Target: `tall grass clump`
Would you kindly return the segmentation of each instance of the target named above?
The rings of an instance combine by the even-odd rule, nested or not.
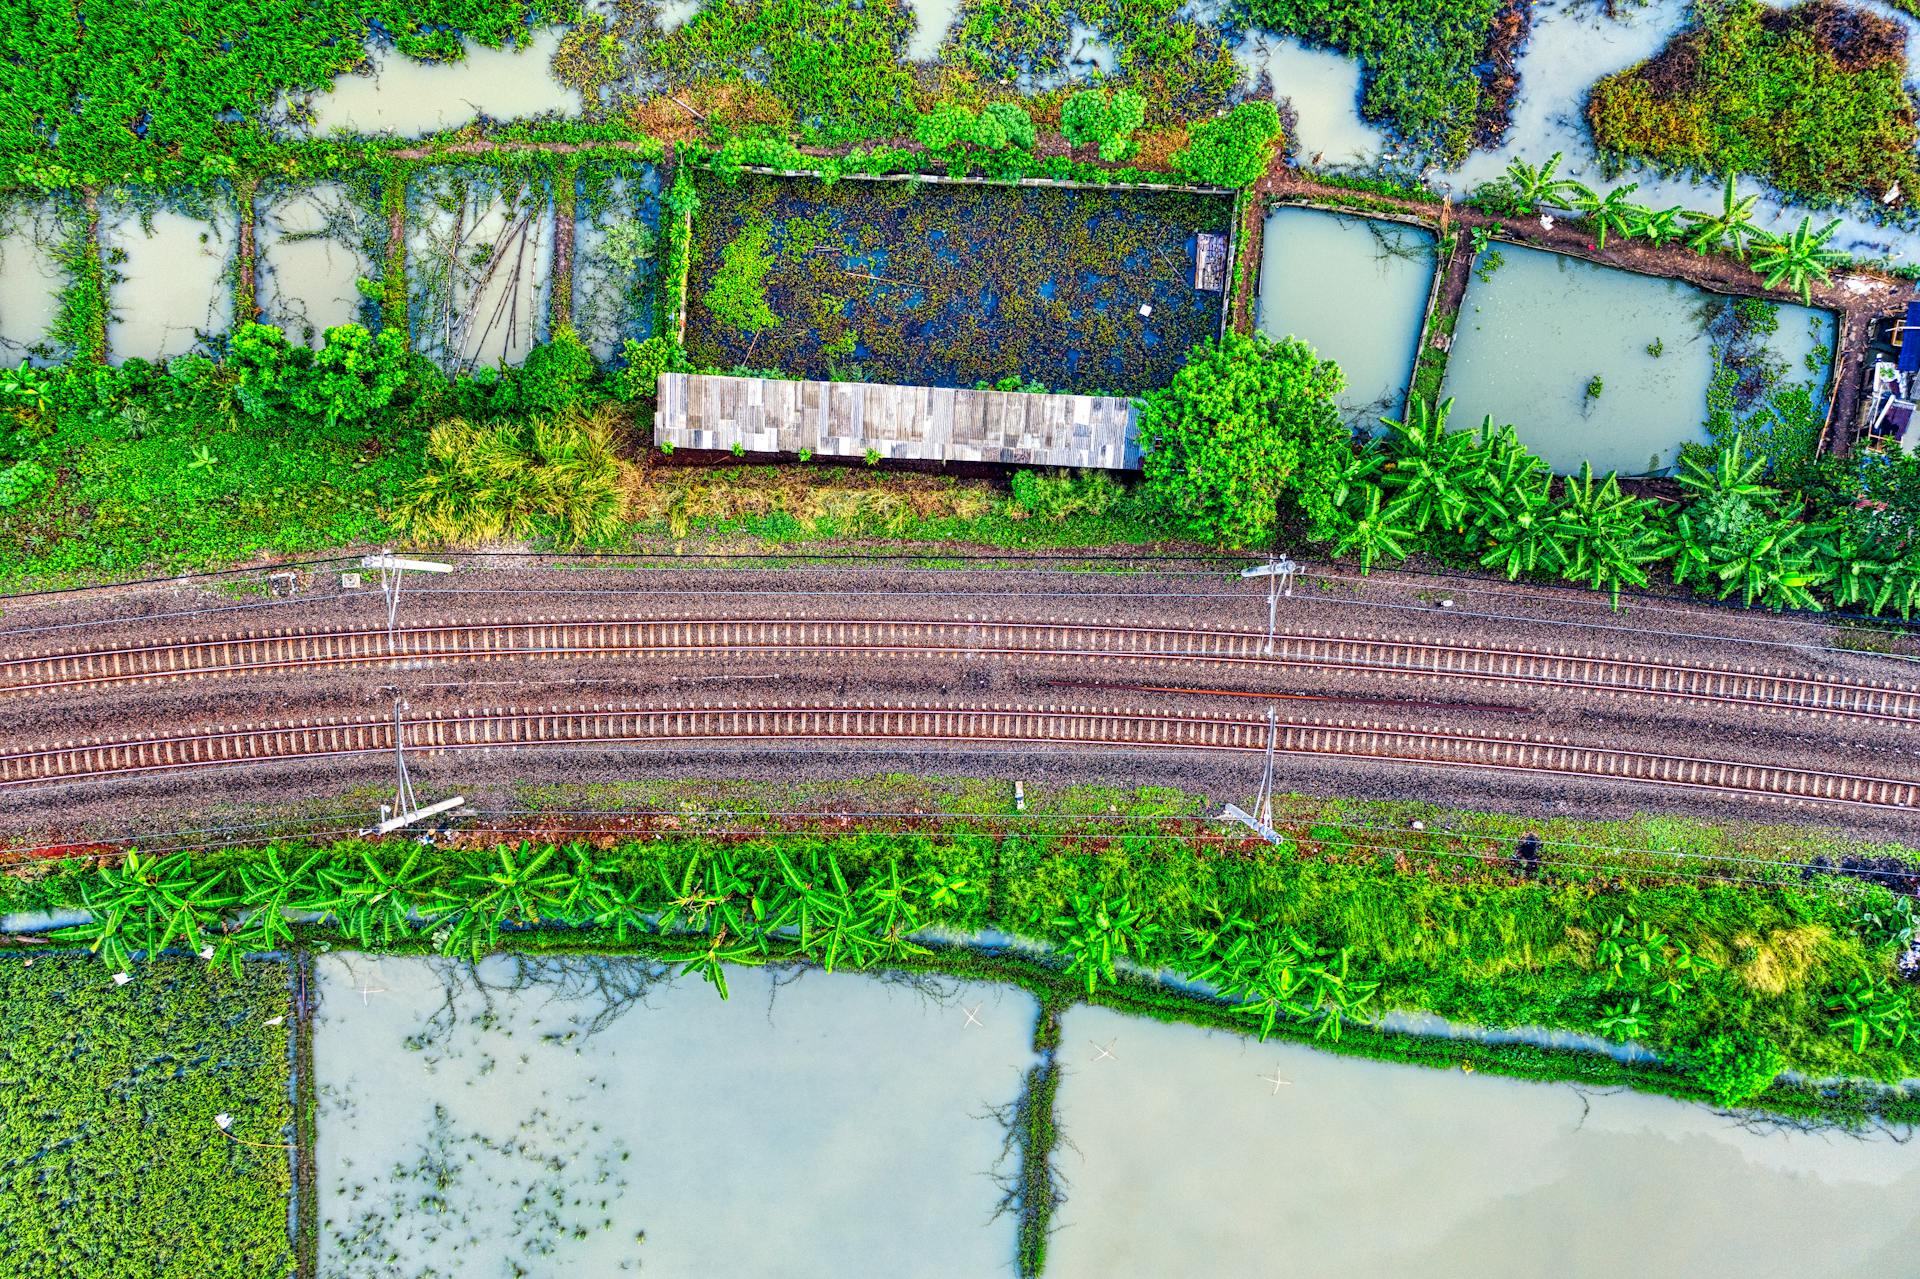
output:
[[[428,470],[408,487],[396,510],[397,524],[420,539],[456,545],[547,535],[572,544],[607,539],[622,527],[632,466],[617,454],[616,412],[604,409],[590,414],[567,414],[528,421],[480,425],[459,417],[433,427],[427,446]]]

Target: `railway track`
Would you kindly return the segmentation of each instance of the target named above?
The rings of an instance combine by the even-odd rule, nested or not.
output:
[[[1289,633],[1276,636],[1269,652],[1264,632],[1057,622],[942,620],[667,619],[491,621],[383,629],[284,631],[122,647],[80,649],[0,660],[0,695],[208,677],[288,673],[400,663],[722,654],[982,656],[1188,663],[1254,669],[1334,670],[1406,678],[1439,678],[1650,698],[1668,702],[1729,705],[1920,726],[1920,687],[1783,671],[1645,660],[1622,654],[1542,650],[1389,636]]]
[[[393,751],[396,731],[409,753],[650,743],[887,741],[1257,753],[1269,748],[1270,726],[1265,716],[1229,713],[1165,715],[1099,709],[936,706],[593,706],[465,710],[396,721],[378,716],[224,727],[172,735],[96,739],[0,752],[0,788],[236,764],[330,759]],[[1911,809],[1920,803],[1920,781],[1591,746],[1522,735],[1414,729],[1377,723],[1282,722],[1272,732],[1273,749],[1282,754],[1611,780],[1772,799],[1886,809]]]

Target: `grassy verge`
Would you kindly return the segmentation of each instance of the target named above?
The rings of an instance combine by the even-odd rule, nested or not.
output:
[[[292,1129],[287,1025],[266,1023],[288,1012],[286,967],[281,963],[248,962],[236,976],[177,958],[141,966],[125,986],[115,986],[100,963],[83,955],[43,955],[0,959],[0,1273],[16,1277],[95,1275],[247,1279],[288,1273],[293,1263],[287,1229]],[[231,1116],[230,1137],[215,1121]]]
[[[1806,1112],[1827,1103],[1772,1083],[1778,1072],[1890,1080],[1920,1077],[1915,989],[1892,980],[1894,958],[1913,936],[1913,913],[1877,867],[1812,877],[1785,863],[1747,865],[1704,827],[1649,822],[1637,828],[1647,846],[1602,858],[1593,845],[1623,827],[1532,829],[1513,819],[1480,818],[1480,831],[1445,829],[1400,809],[1283,806],[1286,839],[1279,848],[1222,836],[1175,817],[1129,817],[1111,802],[1105,818],[1062,823],[924,818],[911,829],[869,829],[836,811],[759,834],[731,815],[632,815],[588,843],[502,846],[483,836],[426,860],[411,846],[340,844],[316,849],[222,850],[144,868],[145,880],[78,862],[41,866],[0,883],[0,908],[130,899],[134,907],[95,939],[139,949],[177,920],[189,889],[214,928],[216,912],[260,903],[260,883],[290,877],[279,902],[333,912],[335,922],[279,938],[244,931],[229,940],[240,951],[295,940],[474,954],[496,948],[649,948],[704,973],[719,965],[835,955],[841,963],[972,971],[980,957],[907,943],[923,927],[1009,930],[1050,942],[1050,959],[992,959],[1029,968],[1083,997],[1122,999],[1175,1016],[1333,1042],[1394,1059],[1459,1061],[1465,1052],[1531,1077],[1611,1078],[1662,1091]],[[1374,1015],[1391,1007],[1489,1027],[1536,1026],[1635,1042],[1660,1054],[1662,1065],[1626,1066],[1586,1054],[1417,1042],[1373,1029]],[[1212,983],[1230,996],[1202,1000],[1127,980],[1112,962],[1124,958]],[[774,930],[802,907],[830,924],[797,946]],[[1183,808],[1182,796],[1157,794],[1142,807]],[[1739,872],[1708,879],[1718,857]],[[1865,1105],[1848,1091],[1839,1112]],[[648,921],[673,920],[663,936]]]

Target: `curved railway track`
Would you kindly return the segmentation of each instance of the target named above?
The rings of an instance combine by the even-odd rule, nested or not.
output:
[[[1769,670],[1645,660],[1617,653],[1585,653],[1385,636],[1289,633],[1276,636],[1269,652],[1264,632],[1057,622],[811,619],[664,619],[488,621],[383,629],[285,631],[123,647],[80,649],[0,660],[0,695],[205,677],[282,673],[400,663],[633,656],[709,656],[721,654],[988,656],[1195,663],[1258,669],[1304,668],[1414,678],[1440,678],[1754,708],[1920,726],[1920,687]]]
[[[1165,715],[1099,709],[931,706],[595,706],[466,710],[395,721],[377,716],[216,728],[175,735],[98,739],[0,753],[0,788],[245,763],[316,760],[392,751],[397,730],[409,752],[428,754],[447,751],[619,744],[867,740],[1257,753],[1268,749],[1270,725],[1265,717],[1228,713]],[[1413,729],[1379,724],[1305,721],[1278,724],[1274,744],[1278,753],[1644,783],[1748,797],[1909,810],[1920,803],[1920,781],[1589,746],[1521,735]]]

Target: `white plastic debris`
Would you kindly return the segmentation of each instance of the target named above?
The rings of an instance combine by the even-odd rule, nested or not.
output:
[[[1416,819],[1411,824],[1411,828],[1416,831],[1424,831],[1425,827],[1424,822]]]
[[[1895,182],[1882,198],[1882,204],[1890,206],[1898,202],[1901,197],[1902,191],[1899,183]]]
[[[1539,219],[1540,226],[1544,230],[1550,231],[1553,227],[1555,223],[1555,219],[1549,214],[1542,214]]]
[[[207,945],[200,950],[199,955],[201,959],[210,961],[214,957],[215,951],[213,945]]]
[[[123,986],[131,981],[130,973],[120,972],[113,975],[113,981],[116,986]]]
[[[278,1015],[265,1021],[264,1024],[269,1027],[279,1027],[285,1020],[284,1015]]]
[[[1143,318],[1150,316],[1152,312],[1152,308],[1150,304],[1142,304],[1139,309],[1139,313]]]
[[[221,1113],[215,1116],[215,1124],[223,1131],[229,1131],[233,1123],[231,1115],[226,1113]]]

